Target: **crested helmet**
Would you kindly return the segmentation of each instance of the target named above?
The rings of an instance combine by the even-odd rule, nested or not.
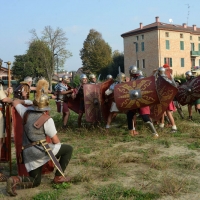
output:
[[[46,111],[50,110],[49,103],[48,90],[49,84],[46,80],[42,79],[43,80],[39,80],[36,87],[36,93],[35,98],[33,102],[33,107],[35,111]]]
[[[117,75],[117,76],[116,80],[120,82],[125,82],[126,78],[125,74],[121,72]]]

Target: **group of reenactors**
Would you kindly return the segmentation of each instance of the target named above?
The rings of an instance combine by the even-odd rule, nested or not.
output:
[[[73,148],[69,145],[60,143],[54,122],[50,116],[49,95],[55,100],[58,112],[62,114],[62,128],[67,131],[70,109],[78,114],[77,122],[79,129],[82,125],[82,118],[85,113],[86,121],[94,124],[105,121],[105,127],[107,132],[111,127],[111,123],[119,113],[126,114],[129,133],[133,137],[138,135],[136,122],[139,115],[142,119],[144,124],[148,126],[154,139],[159,137],[154,124],[159,124],[159,128],[164,128],[166,118],[172,133],[177,132],[177,127],[172,113],[177,110],[183,115],[180,105],[188,105],[189,119],[192,120],[192,108],[193,104],[200,114],[200,101],[196,92],[199,87],[195,86],[200,82],[199,77],[194,77],[190,71],[185,73],[187,82],[183,84],[178,80],[174,80],[172,76],[172,71],[168,65],[165,65],[152,72],[152,76],[145,77],[142,71],[135,66],[129,66],[129,77],[126,77],[120,69],[115,81],[111,75],[107,75],[106,81],[100,82],[98,81],[95,74],[89,74],[89,79],[86,74],[80,74],[80,85],[74,88],[70,84],[70,76],[64,75],[55,86],[54,91],[49,91],[49,83],[43,78],[38,81],[36,87],[32,87],[32,78],[27,76],[14,91],[9,87],[5,92],[1,87],[0,94],[0,99],[1,103],[0,112],[0,123],[1,127],[0,132],[0,158],[6,135],[5,119],[5,105],[12,105],[12,119],[18,169],[18,176],[12,176],[8,178],[0,171],[0,181],[7,181],[6,192],[12,196],[17,196],[15,188],[29,188],[38,186],[41,182],[41,175],[44,173],[52,172],[52,163],[57,168],[53,182],[57,184],[71,181],[70,177],[66,177],[64,173],[72,154]],[[31,90],[35,92],[33,101],[29,100]],[[13,93],[14,99],[8,97],[9,93]]]

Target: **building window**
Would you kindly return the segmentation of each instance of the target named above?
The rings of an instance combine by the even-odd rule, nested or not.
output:
[[[196,51],[194,50],[195,48],[194,43],[191,43],[191,51]]]
[[[145,59],[142,59],[142,67],[144,70],[145,66]]]
[[[200,58],[199,60],[199,67],[200,65]]]
[[[181,58],[181,67],[184,67],[184,58]]]
[[[200,51],[200,42],[198,45],[198,51]],[[199,64],[199,66],[200,66],[200,65]]]
[[[183,38],[183,34],[180,34],[180,38]]]
[[[198,37],[198,41],[200,41],[200,37]]]
[[[166,40],[166,49],[170,49],[170,44],[169,40]]]
[[[141,51],[144,51],[144,42],[141,42]]]
[[[141,39],[143,40],[144,39],[144,35],[141,35]]]
[[[168,37],[169,37],[169,32],[165,32],[165,36]]]
[[[139,40],[139,36],[136,36],[136,40],[138,41]]]
[[[135,51],[138,52],[138,43],[136,42],[134,42],[135,47]]]
[[[180,41],[180,50],[184,50],[184,41]]]
[[[192,58],[191,60],[192,66],[190,67],[194,67],[195,65],[195,58]]]
[[[8,80],[8,76],[2,76],[2,80]]]
[[[172,66],[172,58],[164,58],[164,64],[168,64],[171,68]]]
[[[136,63],[137,68],[139,69],[139,60],[137,60]]]
[[[192,40],[192,36],[190,36],[190,40]]]

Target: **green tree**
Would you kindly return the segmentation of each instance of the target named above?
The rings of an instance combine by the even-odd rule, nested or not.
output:
[[[15,61],[13,63],[12,69],[12,73],[16,80],[22,81],[25,78],[23,77],[29,76],[33,77],[35,74],[35,70],[32,65],[31,62],[30,63],[28,57],[25,53],[24,55],[15,55],[14,58],[15,56]]]
[[[27,52],[27,58],[29,59],[29,63],[31,63],[32,67],[33,69],[34,67],[34,74],[37,76],[42,76],[46,78],[47,78],[47,80],[51,81],[51,77],[54,72],[54,68],[50,68],[52,60],[51,52],[46,42],[39,40],[35,40],[30,43],[29,48]]]
[[[47,77],[51,87],[52,78],[54,73],[55,69],[63,68],[66,59],[72,56],[71,52],[66,49],[66,47],[68,39],[66,36],[66,34],[61,28],[57,28],[55,31],[51,26],[46,26],[42,32],[42,34],[40,38],[39,37],[37,34],[35,29],[33,29],[29,32],[32,34],[32,38],[30,42],[31,43],[34,41],[43,41],[48,47],[51,53],[50,57],[48,56],[49,61],[45,61],[46,63],[50,63],[49,64],[46,68]],[[58,60],[58,64],[57,62]]]
[[[99,73],[102,69],[107,67],[112,61],[112,51],[110,46],[105,42],[100,33],[93,29],[91,29],[86,39],[83,44],[83,47],[80,51],[80,55],[82,60],[83,70],[84,73],[92,73],[99,74]]]
[[[125,73],[124,72],[124,53],[120,52],[117,50],[113,52],[112,59],[113,60],[112,63],[109,67],[109,74],[110,74],[114,77],[116,77],[119,72],[119,66],[121,70],[121,72]]]
[[[106,68],[102,69],[100,73],[101,73],[101,79],[106,79],[106,77],[109,73],[110,74],[115,78],[119,72],[119,68],[120,66],[121,72],[125,73],[124,72],[124,53],[120,52],[117,50],[115,50],[112,55],[112,63]]]

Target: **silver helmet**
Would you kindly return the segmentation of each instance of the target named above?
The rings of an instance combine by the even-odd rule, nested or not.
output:
[[[82,78],[87,78],[86,74],[81,74],[80,76],[80,80],[84,79]]]
[[[107,79],[112,79],[113,78],[112,75],[108,74],[110,75],[107,75],[106,79],[109,80]]]
[[[129,74],[132,75],[137,74],[138,68],[137,70],[137,66],[130,66],[129,69]]]
[[[165,72],[165,68],[163,67],[159,67],[158,70],[158,74],[161,76],[165,77],[166,76]]]
[[[187,71],[185,74],[185,76],[187,76],[191,77],[192,76],[192,72],[191,71]]]
[[[63,74],[62,79],[64,83],[69,83],[70,81],[70,79],[68,75],[64,75]]]
[[[142,71],[140,69],[139,71],[138,69],[137,74],[139,74],[139,76],[144,76]]]

